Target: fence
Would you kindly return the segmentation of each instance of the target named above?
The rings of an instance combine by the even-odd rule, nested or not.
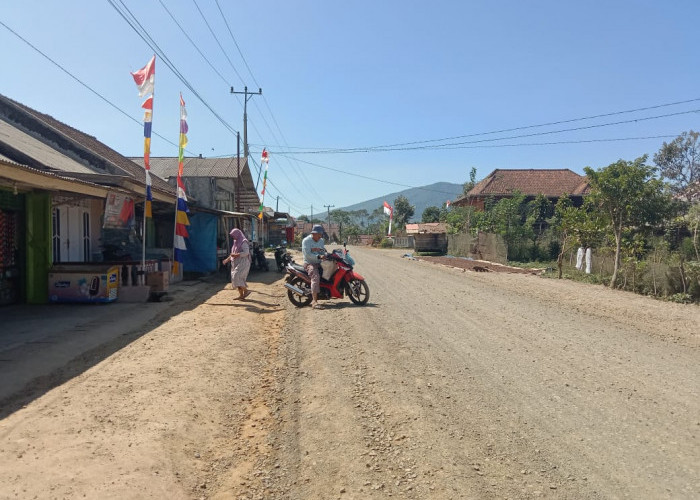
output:
[[[501,237],[495,234],[483,233],[479,233],[475,236],[468,234],[451,234],[447,236],[448,245],[447,252],[450,256],[469,257],[479,260],[484,260],[503,264],[507,264],[507,248],[505,243]]]

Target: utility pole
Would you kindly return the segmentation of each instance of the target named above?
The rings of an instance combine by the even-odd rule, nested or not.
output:
[[[235,204],[237,212],[241,212],[240,193],[241,178],[240,165],[240,132],[237,132],[237,175],[235,189]]]
[[[313,225],[313,205],[311,205],[311,212],[310,221]]]
[[[327,208],[328,214],[328,235],[330,239],[331,226],[330,223],[330,208],[334,207],[334,205],[323,205]]]
[[[234,91],[233,87],[230,88],[230,94],[244,94],[244,107],[243,124],[244,140],[243,138],[244,146],[244,156],[247,161],[249,155],[247,135],[247,101],[255,95],[262,95],[262,90],[260,87],[257,93],[252,92],[248,92],[246,85],[244,88],[244,92]],[[258,182],[256,182],[256,191],[259,180],[259,175],[258,177]]]
[[[244,95],[244,151],[244,155],[247,159],[249,153],[248,149],[247,132],[247,101],[255,95],[262,95],[262,90],[260,87],[257,93],[252,92],[248,92],[246,85],[244,88],[244,92],[234,91],[233,87],[230,88],[230,94],[240,94]]]
[[[279,210],[279,196],[277,196],[276,201],[276,212],[280,211]]]

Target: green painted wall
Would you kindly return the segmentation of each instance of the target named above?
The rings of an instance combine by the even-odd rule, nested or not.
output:
[[[52,253],[51,248],[52,229],[51,218],[51,193],[27,193],[26,198],[26,287],[27,302],[33,304],[48,303],[48,273],[51,266]]]

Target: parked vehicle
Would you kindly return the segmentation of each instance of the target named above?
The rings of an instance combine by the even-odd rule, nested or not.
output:
[[[275,260],[277,267],[278,271],[282,272],[285,271],[286,265],[293,262],[293,258],[287,251],[286,245],[282,244],[282,245],[276,247],[274,252]]]
[[[269,271],[269,266],[266,257],[264,249],[261,245],[256,242],[252,242],[251,268],[254,270],[260,270]]]
[[[318,300],[343,299],[346,293],[351,301],[358,305],[366,305],[369,299],[369,288],[364,278],[353,269],[354,263],[344,245],[344,249],[338,249],[326,254],[322,265],[324,272],[320,282],[320,291],[318,295]],[[292,262],[286,265],[287,278],[284,285],[287,289],[288,299],[297,307],[303,307],[309,305],[312,301],[310,285],[310,277],[301,265]]]

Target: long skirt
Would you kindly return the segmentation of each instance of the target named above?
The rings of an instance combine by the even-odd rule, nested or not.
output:
[[[234,288],[241,287],[247,287],[246,281],[250,268],[250,258],[248,254],[233,259],[231,270],[231,283]]]

